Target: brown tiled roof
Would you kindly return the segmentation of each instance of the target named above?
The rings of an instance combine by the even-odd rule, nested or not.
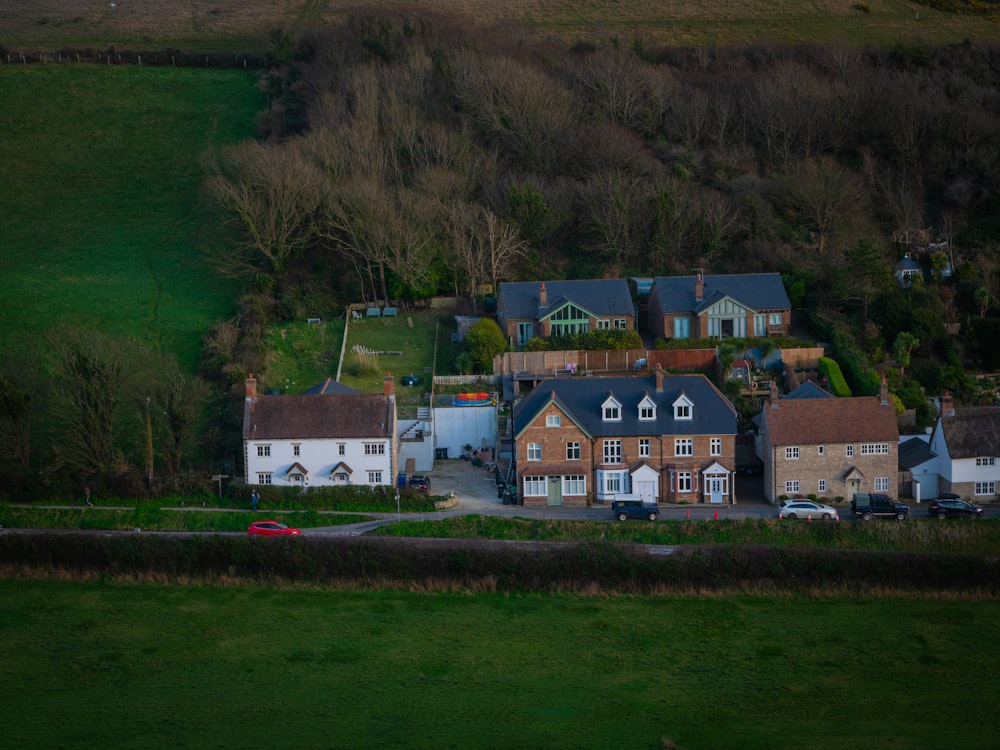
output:
[[[850,443],[898,441],[898,427],[892,404],[882,406],[878,397],[854,397],[848,398],[809,399],[799,400],[780,399],[776,407],[769,403],[765,405],[765,416],[768,426],[768,434],[772,445],[846,444]]]
[[[941,418],[941,427],[948,449],[948,453],[952,459],[974,458],[980,456],[1000,456],[1000,407],[988,406],[961,408],[955,409],[955,415]]]
[[[393,401],[382,394],[349,394],[315,395],[263,395],[245,402],[243,438],[252,440],[391,437],[395,432]]]

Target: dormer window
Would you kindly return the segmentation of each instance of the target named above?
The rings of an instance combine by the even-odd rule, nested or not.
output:
[[[682,393],[673,403],[674,419],[679,420],[689,420],[693,419],[693,402]]]
[[[602,409],[603,421],[621,421],[621,404],[613,397],[609,397],[602,405]]]
[[[656,419],[656,406],[654,401],[647,396],[639,403],[639,421],[652,421]]]

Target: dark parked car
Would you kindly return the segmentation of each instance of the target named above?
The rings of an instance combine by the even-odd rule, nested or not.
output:
[[[425,494],[429,492],[430,484],[430,479],[429,475],[423,474],[410,475],[409,482],[409,487],[413,490],[420,493]]]
[[[247,532],[249,537],[258,536],[300,536],[301,532],[298,528],[290,527],[282,523],[273,521],[258,521],[251,524]]]
[[[932,502],[928,508],[929,516],[939,518],[972,518],[977,519],[983,517],[983,508],[960,498],[956,496],[942,494],[942,496]]]
[[[653,521],[659,516],[659,506],[654,502],[645,502],[641,500],[612,500],[612,510],[615,515],[620,521],[624,521],[630,518],[643,518]]]

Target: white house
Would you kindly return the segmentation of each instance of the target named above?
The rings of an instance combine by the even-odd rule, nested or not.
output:
[[[245,479],[246,484],[308,487],[343,485],[394,485],[398,468],[398,439],[396,435],[396,403],[392,375],[385,377],[383,394],[337,393],[316,392],[297,395],[258,395],[256,378],[247,378],[243,428]]]
[[[955,408],[950,394],[940,398],[940,413],[932,431],[929,443],[930,451],[936,455],[939,492],[952,492],[974,499],[995,499],[1000,482],[1000,407],[995,406],[960,408]]]

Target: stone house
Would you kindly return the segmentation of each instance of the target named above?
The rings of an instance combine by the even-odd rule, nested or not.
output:
[[[654,376],[578,377],[544,380],[519,402],[513,414],[514,453],[519,491],[526,505],[581,505],[627,497],[666,502],[735,503],[734,487],[736,411],[726,397],[703,375],[666,375],[658,368]]]
[[[815,495],[832,499],[840,497],[849,500],[856,492],[879,492],[898,495],[898,450],[899,434],[893,405],[884,382],[877,397],[779,399],[776,386],[772,385],[768,401],[759,417],[760,428],[756,438],[756,453],[763,463],[764,494],[772,502],[776,502],[784,495],[789,497]]]

